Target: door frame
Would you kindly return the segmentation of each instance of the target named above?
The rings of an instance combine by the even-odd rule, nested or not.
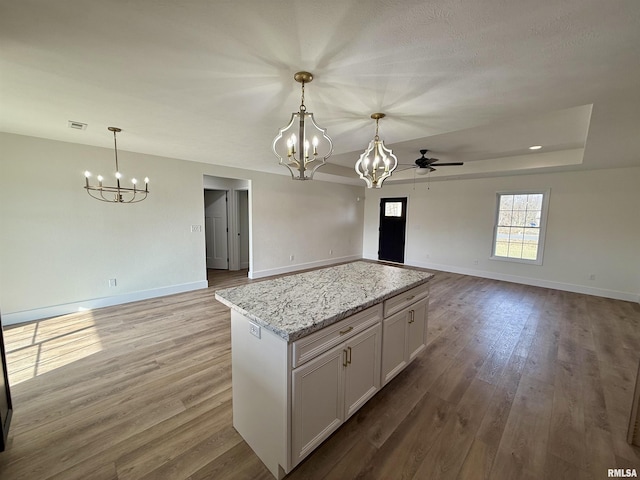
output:
[[[251,210],[250,205],[250,190],[247,186],[247,188],[234,189],[234,202],[233,202],[235,213],[233,216],[234,222],[234,232],[232,232],[233,236],[236,240],[232,255],[229,257],[233,260],[233,264],[236,269],[248,269],[250,265],[251,253],[251,229],[250,214]],[[245,193],[246,191],[247,199],[247,210],[246,214],[248,242],[247,261],[247,266],[242,265],[241,255],[242,249],[240,233],[241,231],[242,217],[240,209],[240,195]]]

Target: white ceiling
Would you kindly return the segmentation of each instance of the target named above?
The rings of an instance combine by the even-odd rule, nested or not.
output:
[[[187,1],[157,0],[3,0],[0,4],[0,131],[112,148],[112,137],[106,126],[122,127],[118,149],[286,174],[271,151],[272,139],[300,104],[300,85],[293,80],[294,72],[308,69],[316,78],[307,86],[305,103],[334,141],[333,165],[322,167],[326,179],[358,183],[352,166],[373,136],[375,125],[369,114],[382,111],[388,116],[380,122],[380,135],[403,163],[412,163],[422,147],[443,161],[465,161],[465,167],[441,167],[433,176],[499,175],[508,173],[640,165],[640,3],[636,0],[436,1],[414,0],[191,0]],[[393,181],[413,180],[413,169],[393,175]],[[68,128],[69,119],[89,124],[85,132]],[[538,154],[527,150],[533,143],[545,146]]]

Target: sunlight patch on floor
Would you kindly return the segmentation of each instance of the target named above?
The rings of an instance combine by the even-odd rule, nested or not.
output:
[[[88,311],[78,315],[76,322],[63,321],[63,326],[54,318],[34,322],[7,329],[4,333],[7,345],[11,345],[11,349],[6,352],[10,384],[15,385],[35,377],[65,366],[99,352],[103,349],[99,333],[94,321],[92,313]]]

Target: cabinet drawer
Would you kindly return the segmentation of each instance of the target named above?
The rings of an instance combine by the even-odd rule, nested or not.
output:
[[[420,300],[429,296],[429,288],[427,284],[423,284],[413,288],[403,293],[389,299],[384,302],[384,319],[400,311],[406,307]]]
[[[296,368],[320,354],[350,338],[382,320],[382,304],[378,304],[365,310],[293,342],[292,349],[292,368]]]

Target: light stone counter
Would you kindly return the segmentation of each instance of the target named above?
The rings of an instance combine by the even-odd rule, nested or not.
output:
[[[263,327],[272,331],[287,341],[291,342],[405,291],[429,281],[434,275],[427,272],[362,261],[350,263],[216,291],[215,298],[224,304],[241,313]]]

